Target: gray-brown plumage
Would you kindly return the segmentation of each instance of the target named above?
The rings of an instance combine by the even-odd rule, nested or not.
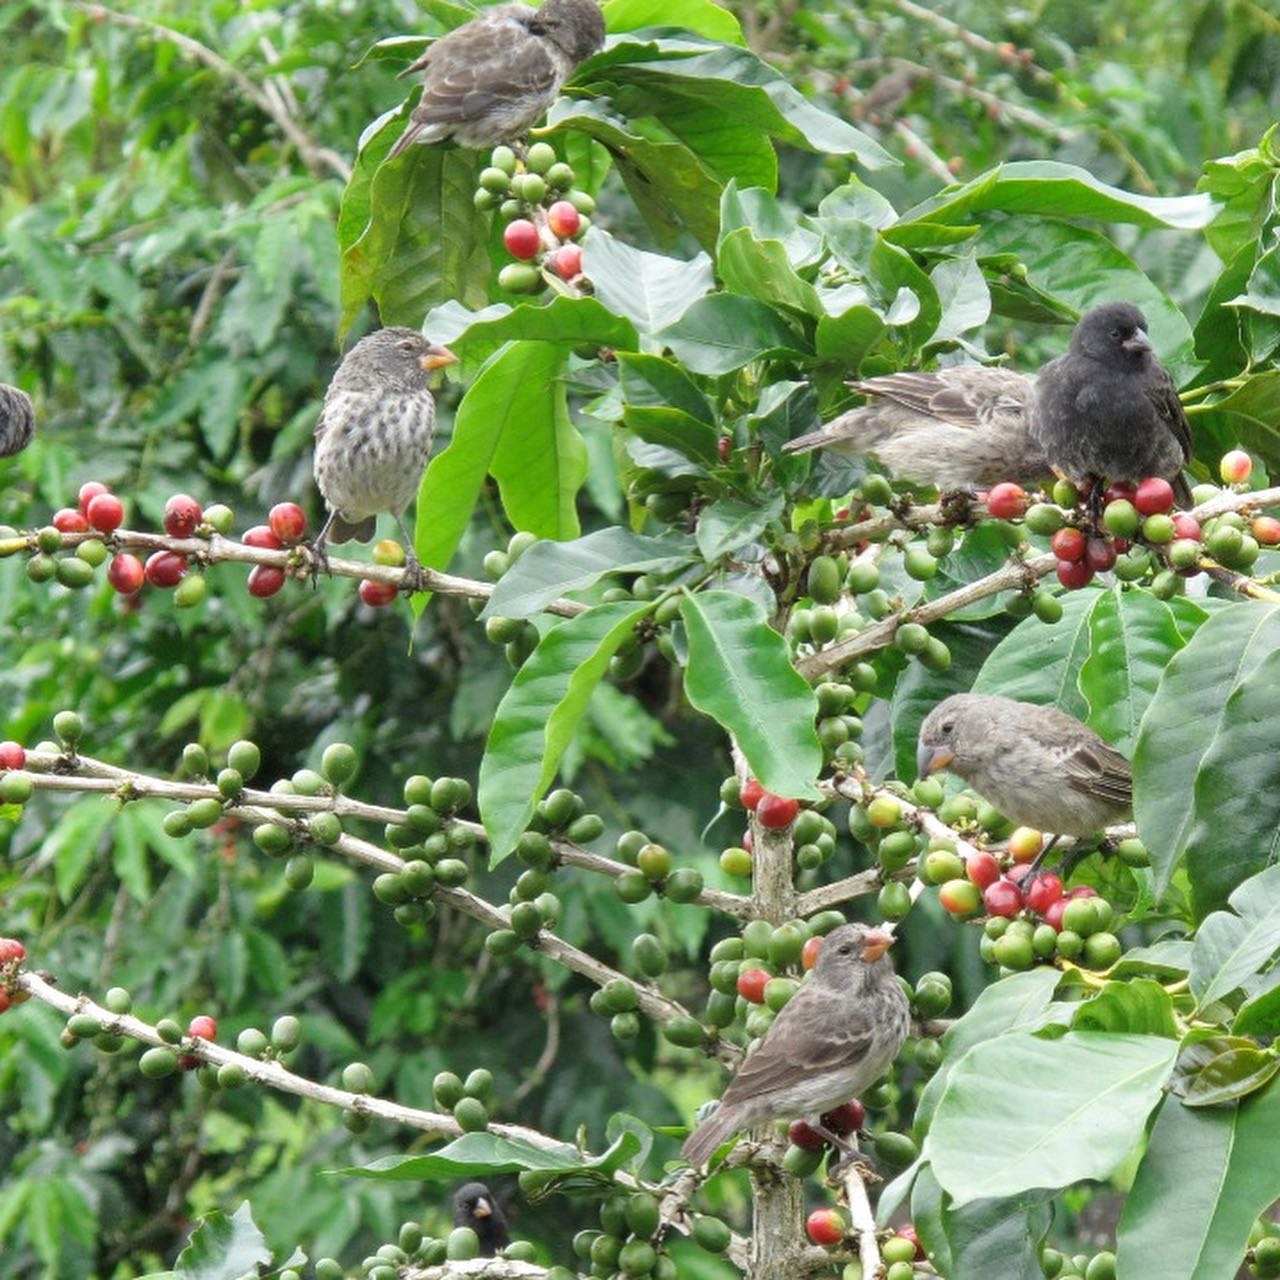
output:
[[[1031,435],[1056,470],[1078,484],[1096,489],[1101,483],[1136,482],[1155,475],[1172,482],[1180,504],[1190,505],[1190,489],[1181,473],[1191,454],[1191,430],[1171,377],[1152,350],[1143,313],[1131,303],[1119,302],[1096,307],[1082,317],[1073,333],[1067,353],[1044,366],[1036,379]]]
[[[749,1055],[723,1094],[719,1107],[691,1133],[681,1152],[692,1166],[701,1166],[731,1135],[769,1119],[803,1117],[820,1130],[820,1115],[865,1090],[886,1071],[895,1058],[909,1030],[909,1004],[885,952],[893,940],[890,934],[857,923],[840,926],[825,937],[811,976],[778,1015],[755,1051]]]
[[[1056,835],[1088,836],[1130,816],[1132,805],[1131,767],[1128,760],[1082,722],[1053,707],[1030,704],[998,695],[954,694],[933,709],[922,724],[918,739],[917,768],[921,778],[943,767],[962,778],[1011,821]]]
[[[315,431],[313,474],[332,514],[313,545],[319,554],[325,542],[366,541],[373,537],[378,513],[389,512],[394,516],[409,549],[414,545],[403,523],[403,512],[415,496],[428,458],[434,433],[434,403],[428,383],[434,370],[455,362],[454,354],[407,327],[390,327],[368,334],[345,356],[330,383]]]
[[[0,457],[12,456],[27,447],[33,437],[35,421],[33,404],[29,396],[18,388],[5,384],[0,384]]]
[[[603,46],[606,28],[597,0],[547,0],[538,10],[518,3],[495,6],[432,44],[402,75],[425,71],[422,95],[405,130],[387,157],[396,157],[414,143],[438,143],[450,138],[463,148],[486,149],[519,137],[544,114],[575,67]]]
[[[1050,476],[1049,462],[1032,437],[1030,427],[1032,383],[1026,376],[1001,368],[965,364],[931,372],[901,372],[850,383],[870,401],[832,420],[818,431],[791,440],[784,449],[795,454],[825,447],[846,455],[874,457],[898,477],[944,490],[984,489],[1004,480],[1032,484]]]

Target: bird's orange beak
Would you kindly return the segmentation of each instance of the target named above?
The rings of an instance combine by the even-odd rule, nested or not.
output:
[[[481,1196],[476,1202],[473,1212],[473,1216],[477,1218],[486,1218],[492,1215],[493,1209],[489,1201]]]
[[[917,758],[917,768],[918,776],[925,777],[950,765],[954,759],[954,753],[950,748],[943,746],[935,746],[923,743],[918,747]]]
[[[458,362],[458,357],[447,348],[439,346],[433,346],[419,358],[420,367],[425,371],[431,372]]]
[[[866,962],[871,963],[878,961],[895,941],[895,936],[883,930],[872,930],[865,935],[862,957]]]

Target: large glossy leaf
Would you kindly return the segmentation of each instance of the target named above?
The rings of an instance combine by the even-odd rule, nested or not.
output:
[[[272,1255],[264,1236],[254,1222],[249,1204],[246,1200],[229,1217],[216,1209],[205,1215],[192,1233],[190,1241],[175,1261],[173,1273],[184,1280],[211,1280],[259,1274],[259,1267],[270,1263]]]
[[[1229,995],[1262,968],[1280,947],[1280,866],[1272,866],[1242,883],[1230,895],[1229,904],[1232,909],[1213,912],[1203,921],[1196,935],[1189,978],[1190,986],[1200,1008]]]
[[[938,296],[942,312],[939,322],[930,339],[934,343],[953,341],[986,323],[991,311],[991,295],[985,279],[973,256],[946,260],[938,264],[931,273],[931,279]]]
[[[509,854],[526,825],[537,802],[546,791],[596,687],[620,645],[652,607],[652,603],[620,602],[598,606],[551,629],[517,672],[494,717],[479,773],[478,804],[490,843],[491,860],[495,865]]]
[[[596,296],[602,305],[615,314],[629,319],[641,333],[653,333],[678,320],[694,302],[715,287],[710,257],[702,253],[687,261],[636,249],[593,226],[583,240],[584,273],[592,280]]]
[[[1272,781],[1273,741],[1268,757],[1257,728],[1243,724],[1239,715],[1260,700],[1268,701],[1267,690],[1254,683],[1245,702],[1228,706],[1234,691],[1280,644],[1280,609],[1260,602],[1243,602],[1214,612],[1170,663],[1142,722],[1134,755],[1135,816],[1140,834],[1152,857],[1157,895],[1162,894],[1194,836],[1209,910],[1226,900],[1226,881],[1204,864],[1217,843],[1234,867],[1241,855],[1255,856],[1248,843],[1268,821],[1269,795],[1276,793]],[[1233,784],[1246,801],[1242,806],[1226,787],[1232,759],[1231,740],[1238,737],[1240,747],[1250,754]],[[1197,779],[1207,765],[1213,767],[1203,794]],[[1229,820],[1216,807],[1222,803],[1232,807]]]
[[[767,625],[763,608],[753,599],[728,591],[707,591],[681,600],[681,615],[687,631],[689,650],[685,684],[690,703],[722,725],[735,739],[756,778],[772,793],[799,799],[816,799],[815,781],[822,765],[822,752],[813,722],[818,708],[812,689],[791,665],[785,639]]]
[[[606,528],[568,542],[540,541],[522,554],[500,579],[481,617],[499,616],[521,618],[530,617],[542,611],[550,602],[568,593],[586,588],[608,574],[619,572],[643,572],[673,568],[692,559],[697,549],[687,540],[644,537],[621,528]]]
[[[720,211],[720,232],[721,238],[740,228],[750,228],[759,238],[781,241],[792,266],[798,268],[816,265],[824,255],[822,237],[810,227],[808,218],[797,218],[794,209],[788,209],[768,190],[743,186],[731,181],[723,193]]]
[[[765,303],[815,318],[824,315],[823,305],[814,286],[797,274],[789,259],[786,247],[780,239],[762,239],[750,228],[742,226],[722,238],[717,248],[717,269],[725,288],[730,292],[755,298]]]
[[[1159,983],[1147,978],[1125,981],[1109,981],[1098,993],[1079,1005],[1071,1024],[1074,1030],[1130,1033],[1177,1038],[1179,1031],[1174,1014],[1172,998]]]
[[[740,24],[733,14],[712,0],[680,0],[678,11],[679,25],[684,29],[714,40],[741,46],[744,42]],[[670,23],[673,16],[672,0],[604,0],[602,7],[608,31],[612,33],[629,32]]]
[[[1039,1262],[1040,1247],[1053,1216],[1047,1193],[1032,1193],[1022,1196],[977,1201],[957,1208],[950,1206],[927,1164],[921,1171],[912,1196],[912,1220],[932,1260],[937,1247],[923,1223],[936,1223],[940,1246],[939,1273],[958,1280],[971,1280],[999,1276],[1001,1280],[1039,1280],[1044,1274]]]
[[[798,356],[806,354],[807,344],[802,336],[782,319],[771,307],[754,299],[731,294],[718,293],[696,300],[678,320],[655,335],[692,371],[712,376],[728,373],[764,356],[782,354]]]
[[[784,506],[784,495],[778,491],[762,502],[750,503],[722,497],[699,512],[696,534],[698,547],[706,561],[712,562],[758,539],[770,522],[779,519]]]
[[[1117,1258],[1119,1280],[1141,1280],[1154,1275],[1177,1277],[1181,1280],[1215,1280],[1234,1275],[1243,1258],[1253,1220],[1280,1196],[1280,1164],[1274,1158],[1274,1136],[1280,1124],[1280,1086],[1274,1078],[1265,1090],[1241,1102],[1214,1108],[1187,1108],[1173,1097],[1164,1101],[1119,1223]]]
[[[1147,1115],[1157,1103],[1177,1052],[1177,1041],[1150,1036],[1071,1031],[1057,1040],[1044,1040],[1022,1032],[1012,1032],[977,1045],[952,1069],[921,1152],[956,1206],[991,1197],[1015,1195],[1032,1189],[1061,1187],[1083,1179],[1107,1177],[1130,1154],[1142,1135]],[[1053,1081],[1053,1106],[1045,1106],[1045,1081]],[[992,1109],[992,1097],[1000,1097],[1001,1107]]]

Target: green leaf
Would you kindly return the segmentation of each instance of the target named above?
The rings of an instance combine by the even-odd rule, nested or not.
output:
[[[1053,1217],[1049,1196],[1043,1192],[1021,1196],[977,1201],[957,1208],[944,1204],[941,1213],[951,1266],[944,1274],[959,1278],[970,1277],[999,1276],[1001,1280],[1041,1280],[1040,1248]],[[933,1187],[940,1202],[943,1193],[927,1166],[917,1186]],[[916,1201],[913,1195],[913,1222]]]
[[[728,44],[743,45],[744,39],[739,22],[733,14],[712,0],[681,0],[676,9],[669,0],[606,0],[602,7],[609,33],[621,33],[672,24],[673,16],[678,16],[678,25],[685,30]]]
[[[1272,866],[1240,884],[1230,895],[1229,904],[1232,909],[1213,912],[1203,922],[1197,932],[1192,953],[1189,984],[1199,1009],[1228,996],[1262,968],[1280,948],[1280,866]]]
[[[824,314],[823,304],[814,286],[799,276],[791,265],[785,245],[778,239],[761,239],[748,227],[732,230],[719,241],[716,262],[718,273],[727,291],[755,298],[762,302],[816,318]]]
[[[995,523],[985,522],[963,535],[956,547],[939,562],[938,573],[924,585],[924,599],[935,600],[996,571],[1005,566],[1010,561],[1010,547]],[[1012,592],[1002,592],[946,614],[949,621],[972,621],[988,619],[1004,614]]]
[[[1188,1108],[1170,1096],[1160,1111],[1121,1218],[1117,1239],[1118,1275],[1124,1280],[1153,1276],[1177,1276],[1181,1280],[1217,1280],[1235,1274],[1243,1258],[1254,1219],[1280,1196],[1280,1166],[1274,1158],[1274,1136],[1280,1123],[1280,1088],[1274,1078],[1266,1089],[1232,1105],[1212,1109]]]
[[[1164,892],[1179,861],[1193,845],[1196,851],[1195,894],[1202,911],[1222,905],[1232,887],[1268,861],[1266,847],[1276,828],[1275,790],[1271,783],[1271,753],[1257,727],[1243,717],[1272,700],[1265,680],[1275,681],[1275,651],[1280,645],[1280,612],[1272,605],[1246,601],[1214,612],[1169,664],[1142,722],[1134,755],[1135,820],[1152,858],[1157,898]],[[1208,862],[1220,856],[1226,865],[1217,868]],[[1267,675],[1255,679],[1265,659]],[[1240,700],[1232,699],[1247,684]]]
[[[930,274],[942,311],[940,320],[930,339],[931,344],[953,341],[986,323],[991,313],[991,295],[985,279],[974,257],[969,257],[946,260],[938,264]]]
[[[796,216],[795,211],[785,208],[770,191],[757,187],[742,187],[736,182],[729,182],[723,194],[720,210],[720,233],[722,237],[740,228],[750,228],[759,238],[779,241],[784,245],[789,263],[796,268],[816,265],[824,255],[822,237],[810,227],[809,219]]]
[[[1128,981],[1108,981],[1098,993],[1079,1005],[1071,1024],[1073,1030],[1129,1033],[1177,1038],[1179,1033],[1170,995],[1160,984],[1149,979],[1141,978]]]
[[[699,513],[696,534],[698,547],[705,561],[712,562],[759,539],[770,522],[780,518],[785,502],[784,494],[776,492],[760,503],[749,503],[727,498],[717,499]]]
[[[102,834],[114,818],[113,808],[106,797],[87,796],[70,805],[45,837],[40,847],[40,858],[53,865],[55,885],[61,902],[67,903],[83,882],[98,855],[98,847]]]
[[[478,803],[490,844],[491,866],[501,862],[511,851],[550,782],[596,687],[617,649],[654,604],[620,603],[600,605],[551,629],[516,674],[496,713],[479,771]]]
[[[220,1211],[211,1211],[202,1218],[174,1264],[174,1271],[185,1280],[238,1280],[246,1275],[257,1275],[259,1266],[271,1263],[271,1252],[262,1233],[254,1223],[248,1202],[243,1202],[229,1218]]]
[[[733,736],[757,779],[768,792],[797,799],[813,799],[818,796],[814,783],[822,766],[822,751],[813,725],[818,706],[812,690],[791,664],[785,639],[766,624],[764,609],[755,601],[728,591],[710,591],[682,598],[680,610],[688,635],[689,651],[685,690],[693,707],[715,719]]]
[[[529,548],[500,579],[480,618],[497,617],[527,618],[538,614],[552,601],[568,593],[588,587],[606,575],[621,572],[643,572],[672,569],[692,560],[694,547],[687,541],[644,537],[616,527],[603,529],[569,542],[541,541]]]
[[[1189,1107],[1216,1106],[1243,1098],[1263,1087],[1280,1069],[1280,1059],[1273,1048],[1264,1050],[1250,1044],[1245,1046],[1234,1047],[1214,1056],[1189,1078],[1188,1087],[1180,1091],[1183,1104]]]
[[[1055,1040],[1044,1040],[1023,1032],[1011,1032],[977,1045],[952,1069],[921,1151],[956,1207],[989,1197],[1015,1195],[1033,1188],[1059,1188],[1084,1179],[1108,1177],[1140,1141],[1148,1114],[1159,1100],[1177,1051],[1176,1041],[1151,1036],[1071,1032]],[[1052,1108],[1044,1105],[1045,1081],[1054,1081]],[[1002,1106],[993,1111],[990,1099],[999,1096]]]
[[[651,334],[678,320],[696,300],[714,288],[711,259],[702,252],[689,262],[639,250],[593,226],[583,239],[583,270],[593,283],[596,298],[610,311],[631,321],[641,333]]]
[[[694,372],[714,376],[728,373],[764,356],[782,354],[800,356],[806,354],[806,341],[770,307],[753,299],[731,294],[714,294],[695,301],[675,323],[668,326],[654,336],[668,347],[678,359]]]

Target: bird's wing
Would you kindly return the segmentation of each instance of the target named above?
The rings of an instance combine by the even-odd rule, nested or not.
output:
[[[807,1076],[850,1066],[868,1055],[880,1030],[870,1018],[878,1002],[869,1000],[852,1003],[815,985],[806,985],[792,998],[775,1020],[761,1046],[747,1058],[723,1094],[723,1104],[740,1102],[795,1084]]]
[[[1153,376],[1146,390],[1159,418],[1171,431],[1181,447],[1184,461],[1190,460],[1192,447],[1189,423],[1176,389],[1168,372],[1163,366],[1157,365],[1153,371]]]
[[[1132,803],[1132,774],[1130,762],[1120,752],[1064,714],[1048,707],[1038,709],[1037,715],[1022,726],[1023,730],[1058,758],[1065,783],[1069,788],[1104,800],[1118,807],[1130,807]]]
[[[934,372],[901,372],[855,382],[851,386],[865,395],[892,400],[907,410],[957,426],[974,428],[987,425],[994,414],[1030,402],[1031,384],[1027,378],[1008,370],[974,365],[954,367]]]
[[[518,23],[527,30],[530,20],[536,15],[536,11],[523,4],[506,4],[493,7],[470,21],[431,41],[420,56],[398,73],[397,78],[403,78],[427,69],[443,50],[447,53],[457,50],[460,56],[475,56],[475,46],[483,47],[494,40],[496,31],[511,21]]]
[[[421,99],[413,114],[415,119],[433,124],[448,124],[472,120],[487,115],[504,104],[520,102],[555,90],[561,72],[547,42],[533,35],[517,15],[502,19],[474,22],[449,34],[419,60],[427,69]]]

